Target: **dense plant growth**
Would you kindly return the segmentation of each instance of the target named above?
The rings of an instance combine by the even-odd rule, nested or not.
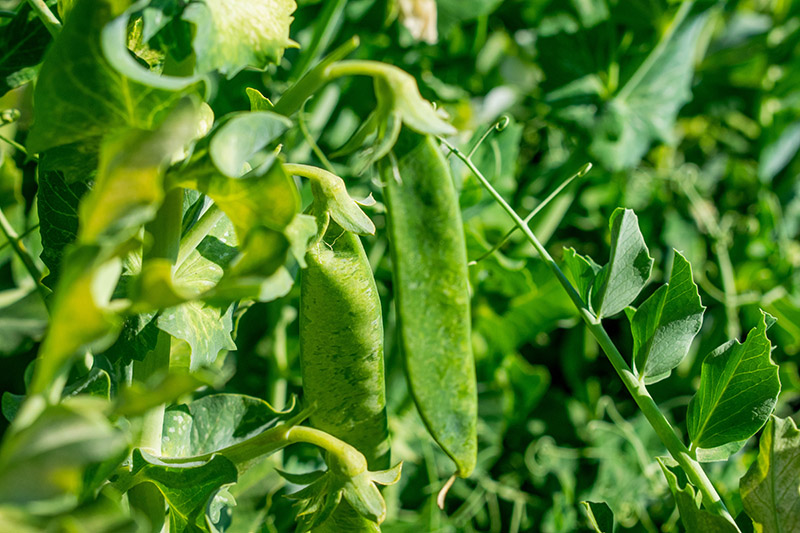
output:
[[[795,421],[800,383],[794,357],[800,347],[800,246],[800,157],[800,8],[789,2],[696,2],[376,0],[305,2],[286,0],[0,0],[0,352],[4,368],[0,454],[0,530],[114,532],[581,531],[800,532],[800,438]]]

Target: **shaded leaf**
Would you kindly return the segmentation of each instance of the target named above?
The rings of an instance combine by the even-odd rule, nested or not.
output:
[[[79,182],[68,184],[61,173],[52,171],[44,171],[40,170],[37,208],[39,216],[43,250],[41,256],[42,261],[49,268],[49,274],[43,279],[43,283],[51,289],[55,288],[60,274],[61,266],[67,246],[75,241],[78,230],[78,206],[81,199],[89,189],[85,183]]]
[[[669,282],[661,287],[638,308],[631,321],[631,327],[634,343],[634,363],[640,379],[644,378],[645,384],[654,383],[669,376],[672,370],[678,366],[688,352],[692,341],[701,328],[704,309],[699,296],[697,287],[692,278],[691,264],[676,250]]]
[[[613,513],[607,503],[601,502],[583,501],[582,504],[587,515],[590,525],[596,533],[614,533],[616,526]]]
[[[800,522],[800,434],[794,421],[790,418],[783,419],[772,416],[767,423],[761,437],[759,452],[756,460],[740,481],[740,490],[745,510],[756,525],[756,531],[763,533],[776,533],[792,531]]]
[[[45,51],[51,40],[49,33],[38,17],[32,13],[29,5],[23,4],[9,23],[0,28],[0,48],[3,52],[0,56],[0,96],[17,87],[34,79],[36,75],[36,68],[41,61]]]
[[[12,355],[41,339],[48,324],[48,313],[39,291],[23,288],[0,292],[0,356]]]
[[[611,249],[609,261],[596,276],[592,287],[593,307],[599,318],[616,315],[635,300],[649,278],[653,262],[638,226],[638,218],[632,210],[617,208],[610,218],[611,240]]]
[[[687,425],[692,443],[698,448],[713,448],[729,443],[748,439],[764,425],[774,408],[780,388],[778,368],[770,359],[771,344],[766,335],[767,315],[762,312],[761,322],[749,332],[743,344],[734,339],[717,348],[706,357],[702,365],[700,387],[698,391],[689,403]]]
[[[579,254],[572,248],[565,248],[563,252],[563,258],[573,282],[581,297],[587,304],[591,302],[591,288],[596,277],[602,267],[596,263],[590,257]]]

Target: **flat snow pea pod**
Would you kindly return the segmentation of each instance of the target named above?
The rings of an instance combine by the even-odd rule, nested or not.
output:
[[[410,389],[419,411],[431,435],[456,464],[458,476],[467,477],[475,467],[477,450],[477,390],[474,362],[471,346],[471,328],[466,249],[459,204],[448,164],[432,137],[404,131],[394,149],[395,158],[382,159],[381,172],[385,185],[384,194],[387,207],[400,338]]]
[[[322,239],[309,250],[306,257],[307,265],[301,275],[300,349],[304,396],[309,404],[316,403],[316,409],[311,416],[312,424],[355,447],[365,455],[370,469],[388,469],[390,459],[385,398],[382,315],[379,297],[371,269],[359,237],[343,229],[332,220]]]

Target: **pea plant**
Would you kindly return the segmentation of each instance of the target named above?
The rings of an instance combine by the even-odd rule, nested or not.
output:
[[[4,182],[24,171],[34,177],[35,192],[0,202],[0,224],[16,286],[1,307],[20,319],[0,343],[33,350],[18,391],[3,391],[2,412],[8,422],[0,446],[0,531],[158,532],[288,531],[345,532],[399,531],[405,493],[423,486],[425,525],[433,532],[451,510],[458,528],[476,500],[468,490],[480,483],[515,505],[508,531],[541,530],[520,515],[529,502],[526,489],[493,481],[491,459],[504,453],[487,445],[480,356],[474,323],[482,318],[470,267],[506,259],[501,248],[518,228],[539,257],[543,285],[548,278],[608,360],[667,456],[645,455],[675,499],[665,501],[689,532],[795,531],[800,522],[798,480],[800,437],[793,419],[774,416],[782,384],[768,333],[777,319],[764,310],[741,343],[738,334],[706,355],[682,425],[666,414],[649,392],[683,364],[702,326],[705,309],[689,259],[675,249],[666,283],[641,298],[655,266],[634,210],[618,207],[609,220],[610,248],[605,266],[569,247],[553,258],[529,223],[590,174],[589,163],[558,185],[524,220],[498,190],[499,174],[486,176],[487,145],[499,152],[498,138],[516,126],[505,116],[465,148],[457,120],[422,96],[414,75],[362,52],[358,36],[334,42],[331,34],[345,16],[362,16],[358,2],[326,1],[314,28],[295,28],[293,0],[193,1],[31,0],[3,13],[0,40],[8,48],[0,62],[3,141],[13,151],[0,168]],[[465,231],[469,196],[478,186],[500,207],[492,216],[516,226],[471,263],[474,237]],[[319,146],[322,127],[314,119],[332,111],[342,90],[367,94],[364,118],[341,119],[343,141],[329,155]],[[717,490],[715,476],[763,428],[759,451],[733,495]],[[618,530],[614,509],[603,501],[583,501],[586,528],[602,533]],[[436,40],[406,9],[389,4],[380,23],[399,15],[415,40]],[[299,46],[289,34],[309,30],[288,75],[284,56]],[[633,341],[629,347],[606,325],[626,323]],[[692,3],[685,3],[674,17],[680,36]],[[250,372],[259,359],[268,378]],[[541,377],[522,372],[532,387]]]

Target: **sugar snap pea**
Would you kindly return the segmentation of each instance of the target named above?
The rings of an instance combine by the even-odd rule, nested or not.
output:
[[[331,220],[324,237],[309,250],[306,257],[307,266],[301,274],[300,351],[304,395],[307,402],[317,404],[310,420],[314,426],[339,438],[361,451],[367,459],[369,468],[375,470],[388,468],[390,459],[385,396],[383,352],[383,329],[380,302],[372,272],[359,237],[341,228],[335,221]]]
[[[459,206],[449,167],[433,138],[404,130],[393,150],[394,157],[381,160],[381,176],[385,184],[384,194],[387,207],[393,267],[395,297],[398,314],[400,342],[411,392],[423,420],[432,436],[456,464],[458,476],[467,477],[475,467],[477,450],[477,390],[474,362],[471,346],[470,311],[466,250]]]

